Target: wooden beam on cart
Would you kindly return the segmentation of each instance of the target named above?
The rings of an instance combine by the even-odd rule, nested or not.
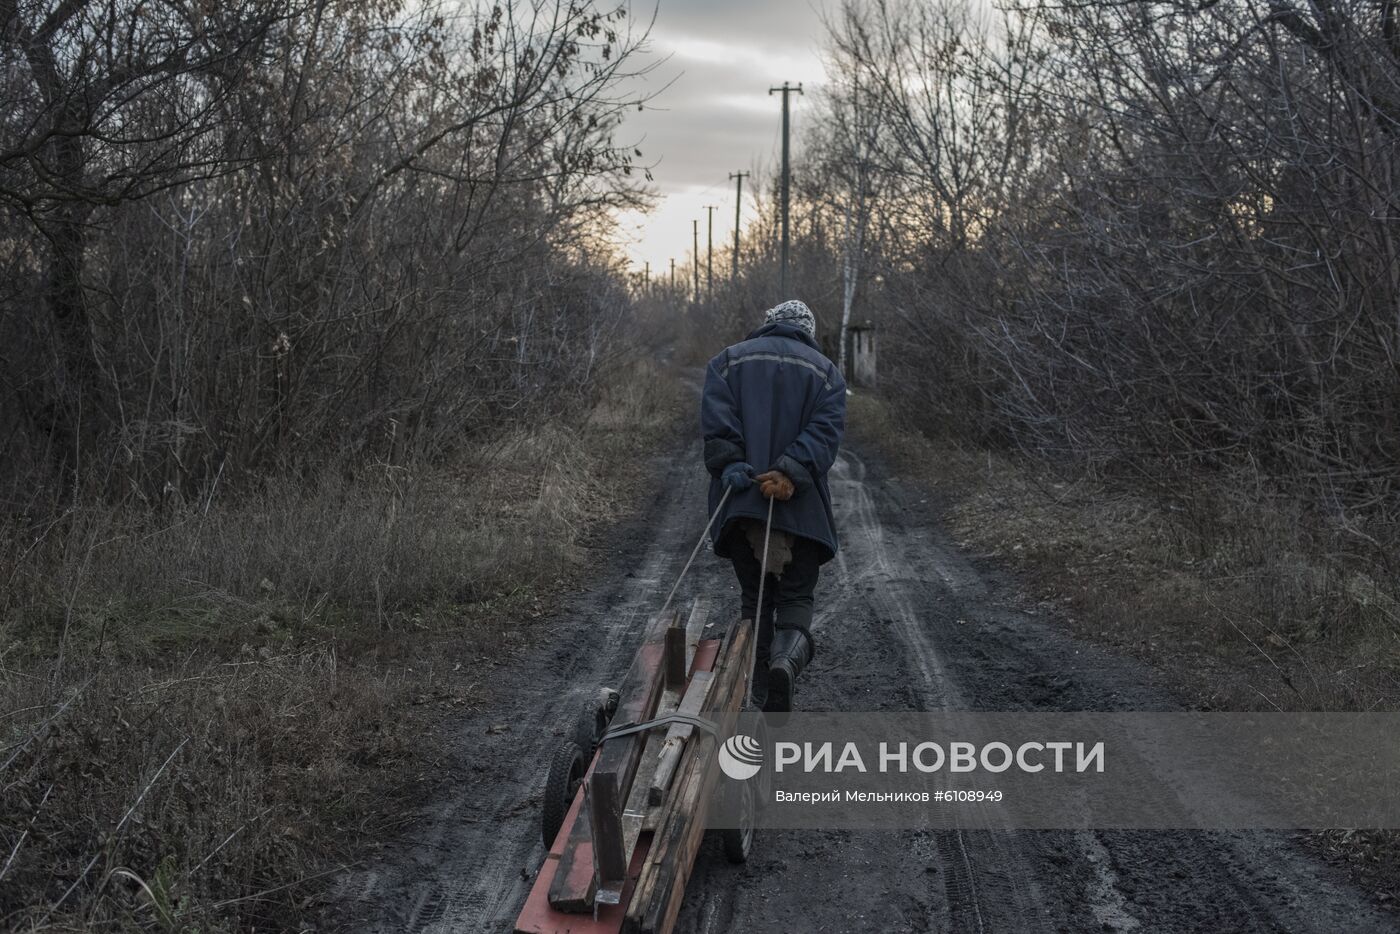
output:
[[[599,809],[599,818],[592,828],[597,876],[596,903],[618,904],[627,881],[624,874],[612,875],[603,865],[629,867],[646,817],[648,794],[665,739],[655,731],[647,732],[638,766],[628,790],[613,794],[613,801],[627,800],[618,816],[610,809]],[[685,672],[685,630],[680,628],[678,616],[666,630],[663,653],[664,690],[652,717],[658,718],[678,711],[686,685],[684,674],[676,675],[676,669]],[[710,672],[703,672],[704,680],[710,677]]]
[[[685,627],[686,637],[686,669],[688,673],[694,666],[694,659],[698,645],[702,637],[708,617],[708,602],[703,598],[696,598],[693,602]]]
[[[623,930],[632,934],[669,934],[679,910],[685,887],[705,830],[705,821],[717,775],[718,741],[706,735],[687,743],[675,778],[629,902]],[[736,623],[721,645],[714,672],[714,680],[700,714],[718,721],[724,731],[731,729],[748,691],[749,640],[753,637],[752,626]]]
[[[622,861],[621,810],[637,768],[645,742],[645,734],[635,734],[608,741],[601,749],[590,774],[584,803],[587,819],[576,819],[561,857],[547,900],[555,910],[587,914],[593,910],[599,872],[626,875],[626,863]],[[653,618],[646,630],[637,654],[618,689],[619,703],[613,722],[620,725],[652,718],[662,694],[662,668],[666,630],[676,621],[677,611]],[[594,828],[604,826],[602,839],[594,840]]]
[[[660,805],[670,785],[685,746],[696,728],[690,724],[676,723],[670,726],[659,750],[659,759],[646,791],[648,804]],[[690,685],[678,707],[677,712],[694,716],[701,713],[713,681],[713,672],[696,672],[693,676]]]

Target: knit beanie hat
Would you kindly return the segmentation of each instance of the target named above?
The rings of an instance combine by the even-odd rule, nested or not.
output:
[[[765,316],[765,323],[769,324],[778,323],[783,323],[798,327],[804,330],[811,336],[815,338],[816,323],[814,314],[806,304],[799,300],[788,300],[768,310]]]

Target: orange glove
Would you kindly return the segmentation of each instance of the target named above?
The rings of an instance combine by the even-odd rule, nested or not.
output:
[[[780,501],[788,501],[796,491],[793,482],[786,474],[776,470],[771,470],[754,477],[755,482],[759,483],[761,493],[768,498],[775,498]]]

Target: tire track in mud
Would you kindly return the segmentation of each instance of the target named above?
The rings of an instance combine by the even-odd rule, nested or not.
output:
[[[686,934],[733,932],[1276,931],[1399,931],[1394,919],[1278,834],[909,830],[897,832],[762,832],[748,864],[733,867],[708,839],[697,861],[677,928]],[[830,478],[843,550],[821,575],[814,626],[819,651],[797,689],[797,707],[810,710],[1032,709],[1047,710],[1173,709],[1175,704],[1144,667],[1079,641],[1037,617],[998,572],[977,568],[939,529],[930,506],[848,447]],[[425,806],[416,837],[391,846],[378,866],[346,877],[339,891],[360,908],[358,931],[508,932],[542,859],[538,804],[546,765],[561,728],[600,685],[615,682],[631,659],[639,624],[660,604],[704,523],[704,473],[693,443],[656,469],[672,487],[644,518],[621,532],[622,553],[598,571],[599,586],[551,623],[551,635],[497,671],[497,692],[463,722],[451,757],[464,776],[454,794]],[[712,623],[730,618],[739,599],[727,563],[702,554],[676,599],[706,596]],[[487,726],[509,721],[509,733],[489,736]]]
[[[896,834],[876,832],[763,832],[749,867],[727,867],[717,855],[698,861],[692,887],[730,893],[735,905],[725,907],[735,930],[797,930],[781,926],[813,912],[812,890],[841,891],[841,905],[824,902],[811,922],[825,931],[997,931],[1042,929],[1045,918],[1038,889],[1016,850],[1007,846],[1003,835],[955,830],[911,830]],[[950,592],[955,572],[933,552],[912,565],[902,544],[887,532],[863,459],[849,449],[841,455],[830,479],[843,549],[824,571],[814,628],[819,653],[799,687],[797,707],[812,710],[922,710],[967,707],[966,700],[916,610],[928,586]],[[691,896],[681,914],[678,931],[702,931],[690,914]],[[776,853],[795,847],[806,858],[797,863]],[[743,885],[735,890],[729,875],[755,882],[751,895]]]
[[[967,931],[1394,931],[1400,926],[1330,868],[1312,859],[1281,834],[1077,831],[911,830],[900,833],[764,832],[749,865],[734,868],[715,852],[698,860],[678,929],[689,934],[706,930],[705,917],[725,917],[734,931]],[[1177,705],[1144,666],[1073,639],[1066,631],[1040,620],[998,572],[978,568],[943,534],[925,501],[848,447],[831,475],[843,552],[826,570],[819,595],[818,654],[796,696],[798,709],[1169,710]]]
[[[354,930],[419,934],[476,934],[510,929],[545,853],[539,830],[539,799],[550,755],[576,714],[604,686],[618,682],[635,654],[635,640],[649,614],[658,609],[704,525],[705,476],[703,470],[676,469],[676,464],[699,464],[699,445],[694,444],[657,467],[654,475],[668,477],[669,492],[613,537],[615,554],[608,558],[597,589],[545,624],[550,628],[518,658],[508,660],[491,673],[492,690],[480,699],[480,708],[463,718],[448,758],[462,779],[444,799],[424,805],[411,838],[393,842],[375,867],[346,874],[336,885],[335,896],[348,904]],[[711,591],[719,584],[716,563],[698,558],[683,590],[693,595]],[[491,729],[502,722],[509,728],[501,734]]]

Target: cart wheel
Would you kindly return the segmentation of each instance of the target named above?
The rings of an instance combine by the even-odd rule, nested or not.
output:
[[[551,847],[561,828],[585,775],[587,764],[583,753],[575,742],[566,741],[556,751],[551,761],[544,791],[541,824],[543,842],[546,848]]]
[[[583,753],[585,760],[590,760],[608,726],[610,719],[606,709],[599,705],[590,704],[580,711],[570,734],[573,741]]]
[[[608,688],[603,688],[600,692],[599,705],[604,711],[607,718],[610,722],[617,709],[620,701],[620,693],[616,689]]]
[[[735,796],[740,808],[741,821],[739,828],[728,828],[720,830],[722,845],[726,858],[732,863],[741,864],[746,862],[752,849],[755,827],[755,793],[753,784],[748,781],[730,782],[728,794]]]

